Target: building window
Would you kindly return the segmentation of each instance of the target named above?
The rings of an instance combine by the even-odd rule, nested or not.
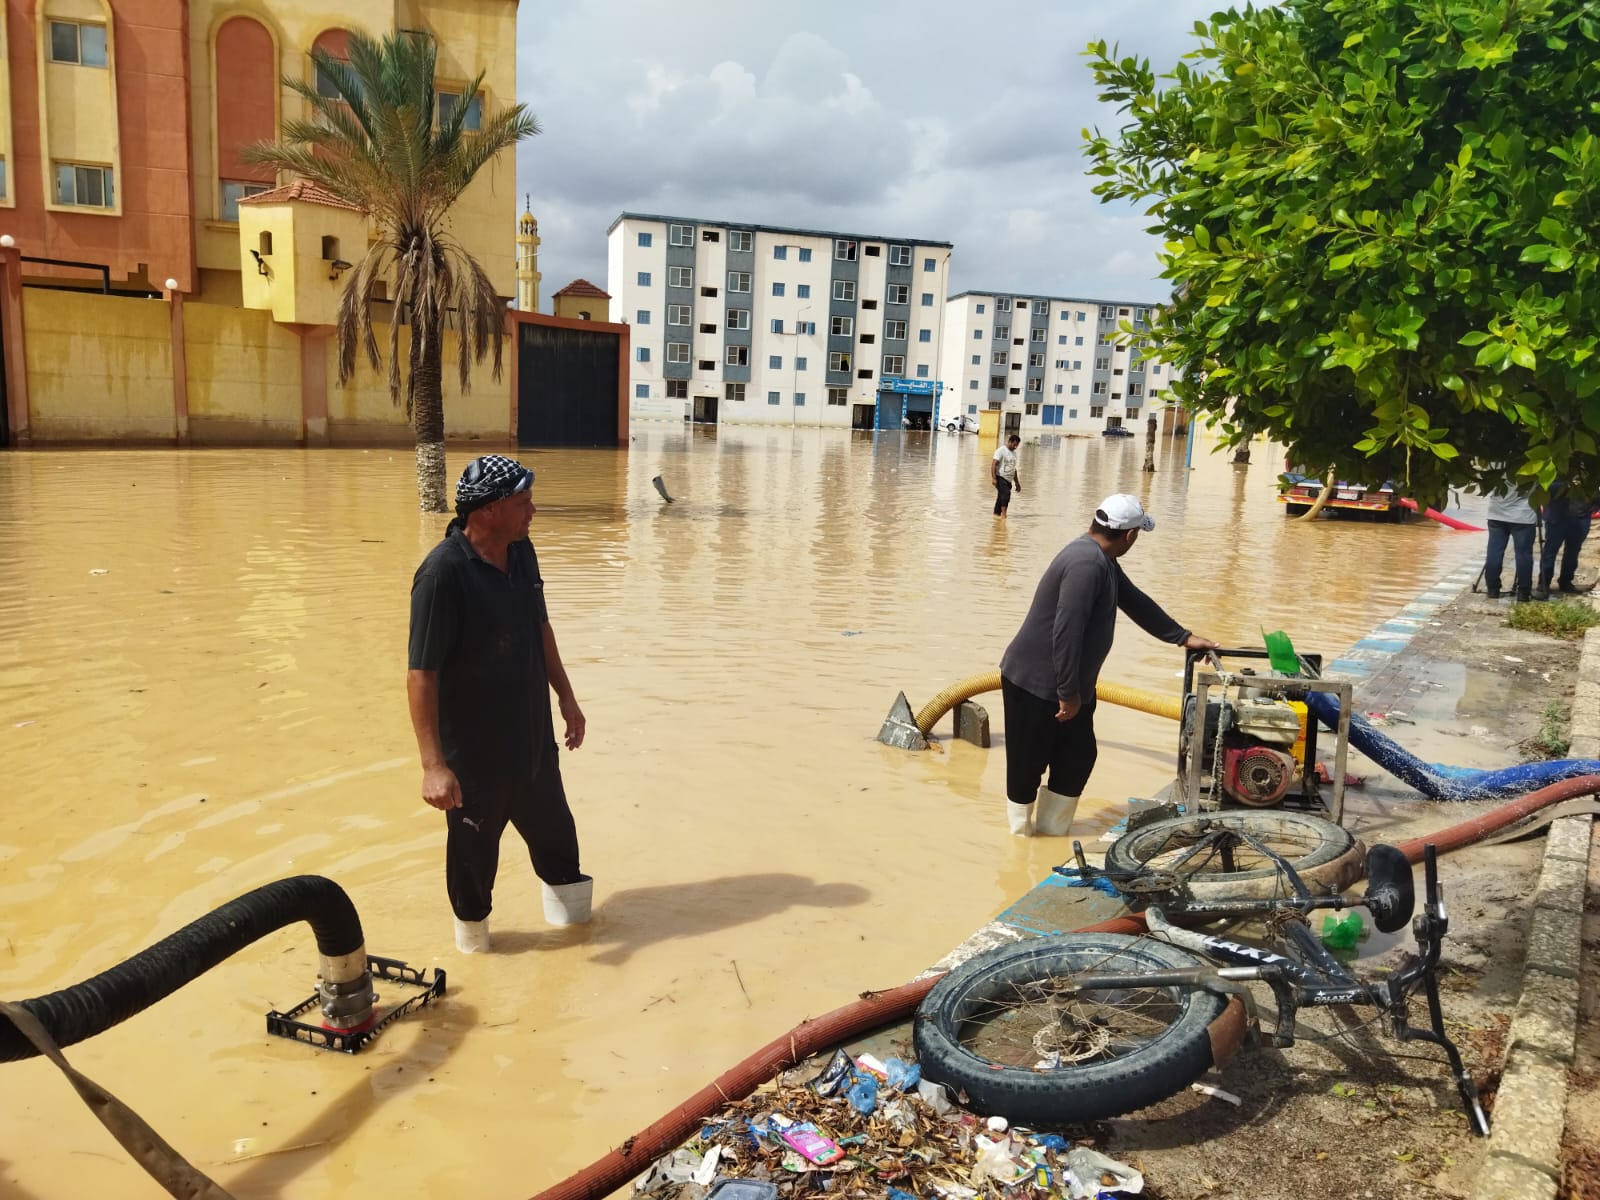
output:
[[[767,401],[769,405],[776,405],[780,404],[781,398],[780,392],[775,390],[767,392]]]
[[[781,282],[775,282],[771,285],[772,289],[772,295],[775,297],[783,297],[785,294],[785,284]],[[733,290],[730,286],[730,290]]]
[[[809,299],[811,294],[811,289],[809,284],[797,284],[797,299]]]
[[[875,335],[868,333],[862,333],[860,340],[863,345],[869,345],[875,343]]]
[[[107,34],[105,25],[51,20],[49,24],[50,40],[50,57],[52,62],[102,68],[107,66]]]
[[[1101,357],[1094,358],[1094,370],[1101,371],[1109,369],[1110,363],[1109,357]]]
[[[1009,352],[1004,350],[1001,350],[992,352],[991,359],[991,365],[1000,366],[1007,366],[1009,359]]]
[[[1063,384],[1058,383],[1053,386],[1053,394],[1060,395],[1064,391]]]
[[[1059,370],[1065,370],[1068,366],[1068,360],[1063,359],[1054,360],[1054,369]]]
[[[1044,343],[1046,340],[1046,330],[1042,328],[1035,328],[1030,331],[1030,341],[1037,343]]]
[[[857,371],[856,378],[864,380],[869,380],[873,378],[873,371],[869,368],[862,368]]]
[[[773,248],[773,256],[774,260],[783,261],[787,259],[787,245],[775,245]]]
[[[904,305],[909,303],[909,285],[897,284],[892,284],[887,287],[886,302],[892,304]]]
[[[268,185],[242,181],[222,180],[220,186],[219,220],[236,224],[239,219],[238,206],[240,200],[246,197],[261,194],[268,190]],[[3,178],[0,178],[0,195],[4,195]]]
[[[1076,320],[1081,322],[1086,320],[1086,312],[1083,310],[1076,310]],[[1075,416],[1075,409],[1074,414]]]
[[[923,329],[919,331],[919,343],[931,343],[931,329]]]
[[[639,248],[649,248],[652,246],[653,236],[651,232],[639,232],[637,235],[637,244]]]
[[[650,389],[649,384],[643,383],[635,385],[635,399],[648,399],[650,394]]]
[[[1081,370],[1082,365],[1081,360],[1073,359],[1071,366],[1074,371]]]
[[[812,261],[812,252],[811,248],[801,247],[798,250],[798,261],[802,263],[807,263]]]
[[[700,290],[700,295],[705,298],[710,298],[715,299],[718,295],[718,289],[713,286],[702,286]]]
[[[1032,311],[1036,315],[1048,315],[1048,301],[1041,299],[1033,301]]]
[[[806,400],[805,392],[795,392],[793,402],[795,407],[801,407],[805,406]]]
[[[921,306],[926,307],[932,307],[934,303],[934,297],[933,293],[921,293]]]
[[[1158,363],[1151,368],[1151,374],[1159,376],[1162,371],[1162,365]]]
[[[1117,309],[1118,314],[1122,316],[1130,316],[1130,309],[1127,307],[1122,307]]]
[[[848,316],[833,316],[830,322],[830,334],[834,336],[853,336],[854,326],[853,318]]]
[[[717,331],[717,327],[714,323],[706,322],[701,322],[698,327],[699,334],[715,334]]]
[[[1012,308],[1012,301],[1010,297],[998,297],[996,300],[996,308],[997,312],[1010,312]]]
[[[668,399],[688,399],[688,380],[667,380],[666,385],[666,393]]]
[[[707,229],[702,231],[702,241],[709,243],[716,243],[720,242],[720,232],[712,229]]]
[[[669,229],[669,245],[674,246],[693,246],[693,226],[678,224],[670,224]]]
[[[1093,419],[1102,417],[1104,413],[1104,405],[1095,405],[1090,407],[1089,414],[1090,418]]]
[[[677,326],[686,326],[690,324],[692,311],[691,306],[686,304],[669,304],[667,308],[667,324]]]
[[[1143,384],[1136,382],[1130,382],[1128,391],[1129,397],[1136,397],[1142,394]]]
[[[726,317],[726,325],[728,329],[737,330],[747,330],[751,328],[751,314],[749,309],[728,309]]]
[[[991,375],[989,382],[989,386],[991,390],[1003,390],[1006,385],[1006,377]]]
[[[1036,378],[1032,378],[1027,381],[1027,391],[1034,393],[1038,393],[1042,392],[1042,379]]]
[[[667,353],[667,363],[672,364],[688,364],[690,360],[690,344],[683,342],[668,342],[666,347]]]
[[[727,383],[725,386],[725,397],[728,401],[735,402],[743,402],[745,399],[745,391],[746,385],[742,383]]]
[[[59,205],[95,208],[114,208],[114,187],[112,170],[108,167],[88,166],[66,163],[54,163],[55,181],[55,203]]]
[[[1076,336],[1074,339],[1074,346],[1081,346],[1084,344],[1084,340],[1082,336]]]
[[[751,252],[753,245],[753,234],[749,231],[737,231],[730,231],[729,238],[729,250],[733,252]]]
[[[975,310],[976,315],[982,315],[985,313],[986,307],[983,303],[977,303]]]
[[[1107,383],[1104,381],[1099,381],[1092,384],[1092,395],[1102,396],[1107,393]]]
[[[889,266],[910,266],[912,261],[912,251],[910,246],[891,245],[890,249]]]
[[[806,321],[804,322],[796,322],[795,331],[797,335],[813,336],[816,332],[816,327],[815,322]]]
[[[869,245],[864,249],[865,256],[876,257],[880,257],[881,253],[882,247],[877,245]]]
[[[1148,309],[1143,307],[1137,307],[1134,311],[1134,318],[1135,322],[1146,322],[1148,319]],[[1133,415],[1131,411],[1129,415]]]
[[[980,365],[981,361],[981,355],[975,354],[971,356],[971,365]]]
[[[983,333],[982,329],[975,329],[973,332],[973,340],[983,340]]]
[[[1130,420],[1133,420],[1139,418],[1140,409],[1136,406],[1126,408],[1125,416]]]
[[[742,367],[749,365],[749,347],[743,346],[730,346],[726,348],[725,361],[727,366]]]
[[[803,356],[797,356],[795,360],[795,370],[798,372],[807,370],[808,364],[807,358]]]
[[[1009,325],[996,325],[993,332],[993,336],[995,340],[1007,340],[1010,336],[1010,330]]]
[[[852,302],[856,299],[855,282],[847,280],[834,280],[832,291],[834,301]]]
[[[1114,319],[1115,315],[1114,307],[1109,305],[1102,305],[1099,309],[1099,315],[1101,319],[1106,320]]]
[[[936,271],[936,260],[932,258],[926,258],[924,261],[924,271],[930,273]]]
[[[1040,402],[1026,402],[1024,409],[1025,415],[1037,416],[1040,412]]]
[[[861,309],[869,311],[876,310],[878,306],[877,300],[873,299],[863,299],[861,302]]]
[[[749,293],[751,289],[751,274],[746,272],[729,272],[727,279],[727,290],[731,293]]]
[[[849,353],[841,352],[831,352],[829,356],[827,369],[831,372],[849,371],[851,367],[851,357]]]
[[[858,252],[858,243],[852,240],[836,239],[834,245],[834,259],[841,261],[856,261]]]
[[[684,266],[668,266],[668,286],[678,288],[691,288],[693,284],[693,268]]]
[[[782,370],[782,357],[778,355],[769,355],[769,369],[778,370]]]
[[[971,379],[968,383],[969,390],[976,390],[978,387],[978,379]]]
[[[928,366],[925,364],[919,364],[916,368],[916,376],[919,378],[928,378]]]
[[[1029,355],[1029,365],[1032,367],[1042,367],[1044,364],[1044,355],[1036,352]]]
[[[848,389],[841,387],[829,387],[827,391],[827,405],[832,406],[846,406],[848,401]]]
[[[638,347],[636,350],[636,361],[643,363],[647,363],[651,361],[651,352],[649,347]]]
[[[636,324],[641,325],[647,325],[651,323],[651,313],[647,310],[638,310],[636,313]]]
[[[703,372],[710,372],[716,370],[716,364],[714,360],[698,360],[697,369]]]
[[[771,322],[771,332],[774,334],[781,334],[784,332],[782,319],[773,319]]]
[[[1068,418],[1074,420],[1078,419],[1078,410],[1074,408],[1068,410]]]
[[[463,93],[439,89],[436,93],[436,117],[440,126],[451,120],[463,97]],[[466,109],[461,128],[467,130],[477,131],[482,129],[483,98],[481,92],[474,95]]]
[[[647,287],[651,286],[651,273],[642,271],[637,273],[636,280],[637,285],[641,287]]]
[[[1070,388],[1070,394],[1076,395],[1080,393],[1080,385],[1076,384],[1072,384]]]

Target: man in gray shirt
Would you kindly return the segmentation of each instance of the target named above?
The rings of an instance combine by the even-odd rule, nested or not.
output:
[[[1191,649],[1215,649],[1217,644],[1182,627],[1126,577],[1117,560],[1131,550],[1141,531],[1153,531],[1154,523],[1135,496],[1118,493],[1101,502],[1089,531],[1066,545],[1045,570],[1022,626],[1004,653],[1001,666],[1006,741],[1008,817],[1011,832],[1019,836],[1066,836],[1098,754],[1093,721],[1097,677],[1112,644],[1118,608],[1155,638]],[[1048,784],[1039,786],[1046,767],[1050,772]]]

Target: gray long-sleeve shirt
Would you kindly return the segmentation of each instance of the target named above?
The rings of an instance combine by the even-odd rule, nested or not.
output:
[[[1106,554],[1090,534],[1084,534],[1066,545],[1046,568],[1022,625],[1005,652],[1000,665],[1003,677],[1044,700],[1081,698],[1086,703],[1092,699],[1100,670],[1112,644],[1118,607],[1153,637],[1177,645],[1191,634],[1129,580],[1116,561]]]

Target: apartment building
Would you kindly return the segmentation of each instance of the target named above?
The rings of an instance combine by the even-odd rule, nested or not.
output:
[[[631,325],[630,393],[634,418],[889,429],[936,424],[943,397],[939,370],[951,251],[951,243],[624,212],[608,229],[608,284],[611,321]]]
[[[1003,431],[1023,433],[1095,433],[1135,425],[1152,410],[1163,406],[1172,382],[1171,368],[1152,355],[1148,332],[1155,306],[1147,302],[1060,298],[1015,293],[967,291],[948,300],[940,375],[946,390],[946,402],[973,416],[984,410],[1000,412]]]

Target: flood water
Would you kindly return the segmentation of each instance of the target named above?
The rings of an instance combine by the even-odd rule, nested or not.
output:
[[[363,1194],[527,1196],[598,1156],[797,1021],[914,977],[1046,874],[1068,844],[1008,837],[1003,816],[1003,753],[944,741],[944,751],[911,755],[872,740],[899,689],[917,706],[950,683],[994,667],[1028,604],[1040,570],[1109,491],[1142,493],[1157,521],[1123,566],[1182,622],[1227,644],[1259,644],[1261,630],[1287,629],[1300,651],[1336,654],[1483,546],[1431,523],[1286,522],[1272,486],[1282,455],[1260,444],[1248,469],[1198,446],[1186,473],[1181,440],[1162,444],[1157,474],[1142,475],[1143,438],[1051,440],[1021,449],[1023,491],[1003,525],[990,516],[989,443],[972,436],[640,425],[626,451],[523,453],[537,471],[535,526],[553,625],[590,725],[587,744],[562,762],[596,892],[596,921],[581,930],[549,929],[521,843],[508,830],[492,924],[497,954],[467,958],[454,952],[443,885],[443,819],[418,799],[419,771],[404,695],[408,583],[444,519],[417,516],[411,455],[384,451],[13,452],[0,455],[0,758],[8,787],[0,849],[0,997],[22,1000],[89,977],[248,889],[296,873],[331,876],[355,899],[371,952],[449,971],[449,995],[352,1058],[266,1037],[263,1016],[311,994],[317,956],[304,925],[262,939],[156,1006],[68,1052],[73,1064],[126,1100],[180,1150],[239,1197],[337,1198]],[[158,1197],[51,1066],[38,1059],[0,1066],[0,1195]],[[1075,832],[1093,835],[1171,776],[1175,729],[1158,718],[1101,707],[1101,758]],[[1123,622],[1104,678],[1159,691],[1177,691],[1182,655]],[[666,506],[649,482],[659,472],[677,501]],[[451,450],[452,479],[472,450]]]

